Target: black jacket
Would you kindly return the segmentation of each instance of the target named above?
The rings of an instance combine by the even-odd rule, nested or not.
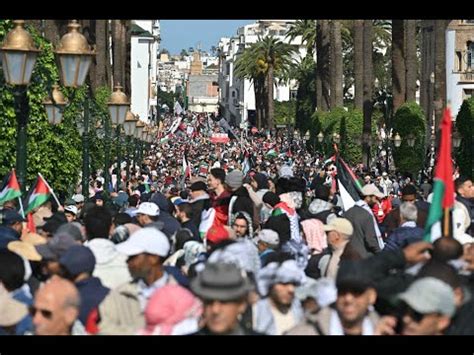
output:
[[[81,300],[79,315],[78,319],[80,320],[83,325],[86,325],[87,319],[90,313],[93,309],[97,308],[110,291],[110,289],[104,286],[101,282],[97,277],[90,277],[90,278],[77,282],[76,286],[79,292]]]
[[[366,258],[380,251],[381,250],[379,246],[374,225],[373,219],[370,213],[360,206],[356,205],[344,213],[343,217],[348,219],[352,224],[354,231],[349,243],[357,252],[362,258]]]
[[[467,233],[471,235],[472,236],[474,236],[474,203],[473,201],[458,195],[457,194],[456,199],[456,200],[464,205],[468,211],[471,220],[471,224],[469,228],[467,229]]]
[[[235,332],[235,334],[225,334],[228,335],[264,335],[266,334],[259,333],[252,330],[248,330],[244,328],[239,325],[239,327]],[[189,335],[218,335],[220,334],[215,334],[211,332],[208,328],[204,327],[205,328],[202,328],[196,332]]]
[[[254,206],[253,202],[250,197],[248,191],[245,187],[242,186],[232,193],[231,202],[233,196],[237,196],[237,198],[233,204],[231,214],[235,214],[242,211],[248,213],[252,218],[253,221],[254,217]]]
[[[0,225],[0,249],[7,248],[8,243],[12,241],[17,241],[21,238],[18,232],[12,228],[8,226],[4,225]]]

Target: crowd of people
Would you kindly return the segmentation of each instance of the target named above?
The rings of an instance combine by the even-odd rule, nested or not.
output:
[[[179,118],[166,117],[160,132],[141,165],[130,167],[130,179],[126,181],[126,165],[118,164],[112,170],[112,186],[106,186],[102,171],[93,174],[88,197],[77,192],[58,206],[50,200],[33,212],[35,232],[28,229],[13,200],[6,202],[0,212],[0,332],[4,334],[69,335],[463,335],[474,335],[474,188],[472,177],[454,176],[456,200],[452,215],[453,236],[424,242],[426,220],[432,196],[432,183],[429,178],[409,177],[382,171],[364,171],[359,165],[353,170],[362,186],[360,199],[350,208],[345,208],[335,178],[337,171],[332,159],[308,152],[303,141],[282,132],[231,129],[205,114],[188,113]],[[226,143],[213,143],[210,138],[224,129],[231,139]]]

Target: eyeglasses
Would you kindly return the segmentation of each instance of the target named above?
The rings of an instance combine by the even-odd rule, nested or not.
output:
[[[34,318],[37,312],[40,312],[42,317],[49,320],[52,319],[53,313],[52,311],[47,310],[43,309],[39,309],[33,306],[29,307],[29,312],[32,318]]]

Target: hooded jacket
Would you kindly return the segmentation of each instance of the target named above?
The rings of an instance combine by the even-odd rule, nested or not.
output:
[[[236,190],[232,194],[231,201],[229,207],[229,217],[239,212],[245,212],[252,217],[253,222],[254,210],[254,206],[253,202],[250,197],[248,191],[245,187],[241,186]],[[232,218],[229,218],[229,225],[230,223]]]
[[[99,278],[103,285],[111,289],[128,282],[131,281],[131,278],[127,264],[127,256],[118,252],[115,247],[115,244],[110,240],[103,238],[95,238],[84,243],[84,245],[91,249],[96,259],[96,265],[92,276]]]
[[[158,221],[162,221],[164,225],[162,230],[167,236],[169,238],[175,234],[181,227],[180,223],[169,213],[170,207],[170,203],[164,195],[160,193],[155,193],[152,197],[150,201],[156,203],[160,210],[160,214],[158,217]]]

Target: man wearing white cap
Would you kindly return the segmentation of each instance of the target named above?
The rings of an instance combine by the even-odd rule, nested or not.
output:
[[[136,214],[136,215],[138,223],[143,227],[152,223],[156,222],[160,212],[159,206],[152,202],[144,202],[139,205],[138,211],[137,209]]]
[[[377,203],[378,199],[382,199],[384,196],[378,188],[373,184],[369,184],[362,187],[362,192],[364,199],[356,202],[354,206],[344,213],[343,217],[349,220],[352,224],[354,231],[350,244],[362,258],[366,258],[382,250],[384,246],[379,228],[376,220],[373,214],[371,207]]]
[[[68,205],[70,206],[66,206],[64,210],[65,215],[68,222],[69,223],[70,223],[76,220],[78,212],[78,208],[77,207],[73,205]]]
[[[122,285],[111,291],[99,307],[100,318],[99,329],[100,334],[122,334],[132,335],[145,326],[144,310],[149,298],[158,289],[167,284],[177,284],[176,280],[164,270],[163,263],[170,251],[170,244],[165,234],[155,228],[148,227],[135,232],[124,242],[117,245],[117,250],[128,256],[127,262],[133,281]]]
[[[335,280],[336,278],[340,260],[349,242],[354,230],[350,221],[344,218],[333,218],[330,223],[324,226],[324,230],[326,231],[328,244],[331,250],[331,254],[326,255],[321,258],[319,265],[322,277],[327,277]]]
[[[256,244],[259,252],[259,256],[261,261],[262,267],[266,266],[268,257],[276,251],[279,247],[280,241],[278,233],[272,230],[268,229],[262,229],[254,239],[254,241]]]

